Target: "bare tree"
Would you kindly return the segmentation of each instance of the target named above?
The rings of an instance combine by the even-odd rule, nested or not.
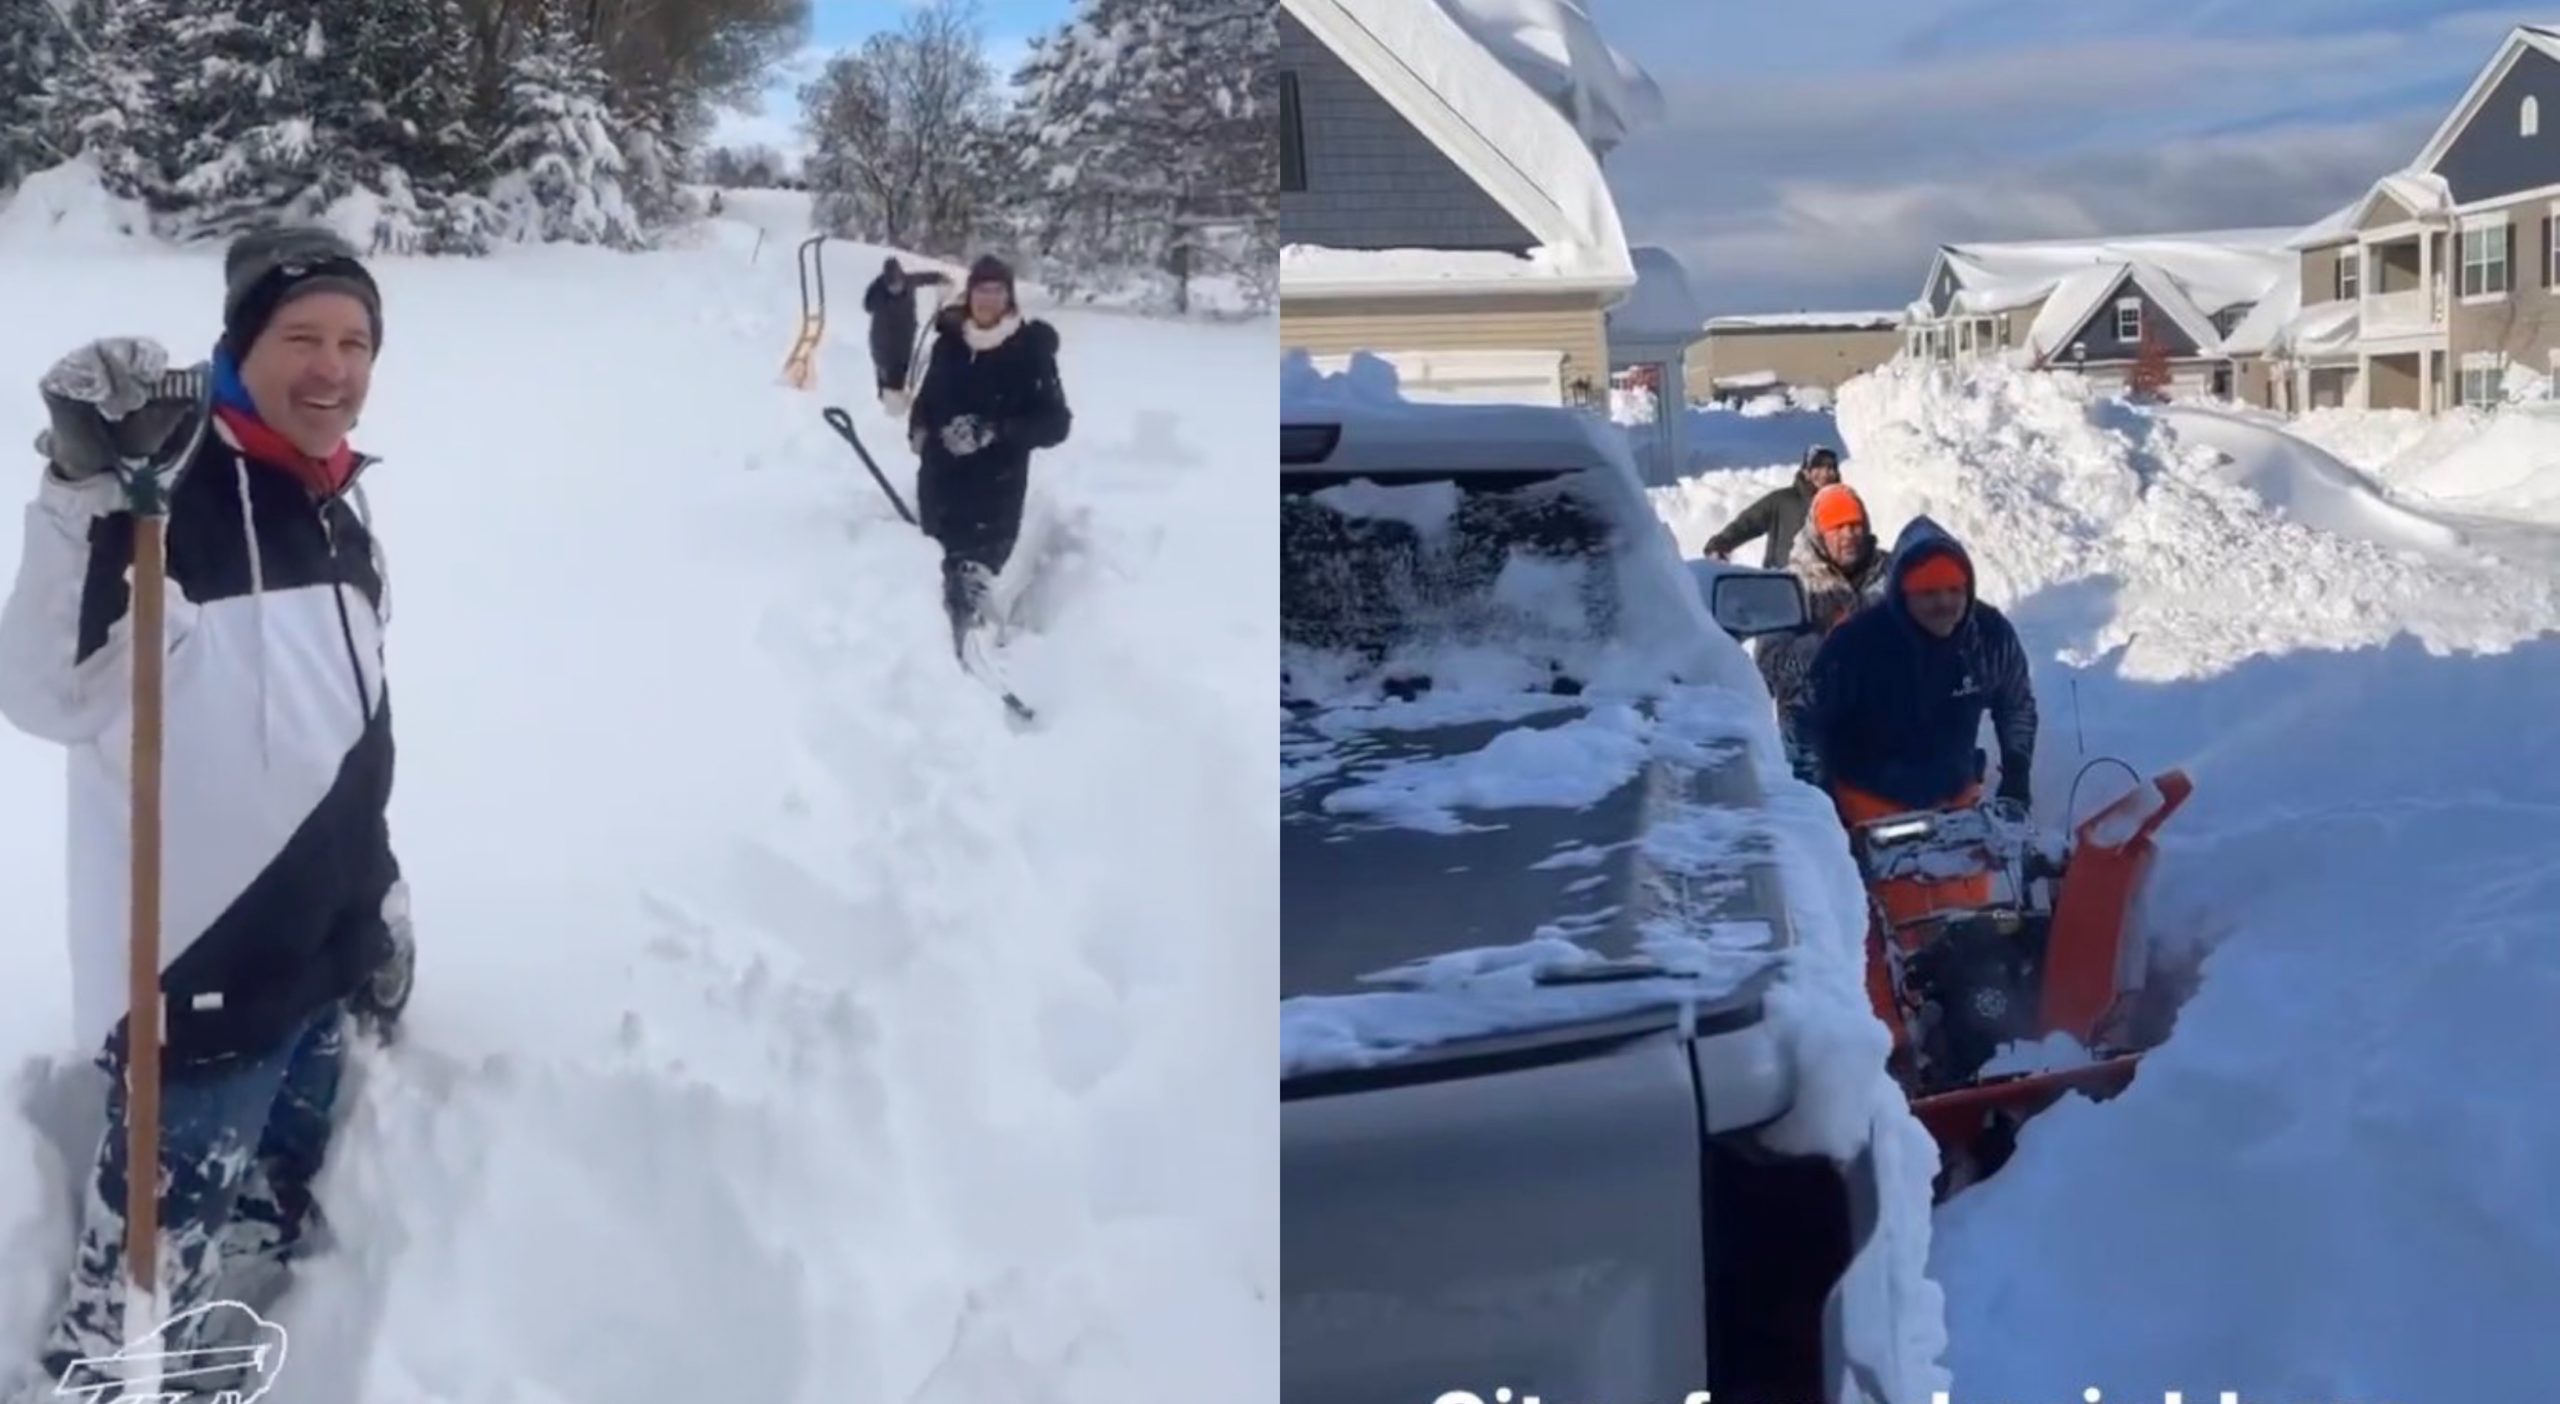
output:
[[[1000,118],[992,70],[986,59],[969,0],[931,0],[911,11],[900,31],[874,35],[857,51],[839,54],[801,95],[813,152],[806,171],[820,225],[834,232],[932,252],[958,253],[976,238],[985,219],[984,156]]]

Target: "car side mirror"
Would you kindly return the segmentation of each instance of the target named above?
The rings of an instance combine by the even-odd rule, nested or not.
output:
[[[1809,605],[1802,582],[1789,572],[1734,570],[1719,572],[1706,581],[1708,607],[1719,626],[1736,639],[1800,632],[1810,627]]]

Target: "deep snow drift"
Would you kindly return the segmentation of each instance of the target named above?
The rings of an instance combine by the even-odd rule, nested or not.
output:
[[[359,444],[385,456],[367,479],[393,578],[390,666],[403,754],[392,828],[414,887],[421,961],[406,1043],[364,1066],[322,1194],[346,1244],[282,1310],[292,1352],[271,1401],[968,1401],[1276,1398],[1277,1113],[1267,1096],[1277,904],[1267,668],[1276,648],[1267,325],[1183,326],[1097,312],[1058,315],[1075,436],[1034,466],[1043,559],[1013,671],[1045,726],[1022,736],[951,662],[932,547],[903,524],[816,412],[843,403],[911,503],[904,435],[871,402],[858,295],[881,251],[831,245],[835,308],[815,396],[777,381],[799,312],[790,245],[731,223],[684,251],[636,257],[534,247],[479,261],[381,260],[386,344]],[[34,485],[35,379],[52,356],[91,336],[130,331],[198,356],[218,328],[219,252],[19,242],[0,252],[0,450],[19,455],[12,504]],[[66,1059],[60,753],[13,732],[0,735],[11,937],[0,947],[0,1066]],[[70,1250],[58,1150],[12,1103],[0,1120],[0,1357],[36,1341]]]
[[[2029,1126],[2009,1167],[1948,1206],[1936,1229],[1932,1270],[1945,1290],[1957,1400],[2221,1398],[2324,1401],[2530,1400],[2560,1368],[2560,1201],[2544,1182],[2560,1147],[2560,1109],[2545,1088],[2559,1051],[2560,743],[2547,720],[2560,705],[2560,604],[2548,573],[2486,555],[2391,546],[2282,518],[2176,426],[2054,379],[1993,372],[1969,381],[1891,371],[1848,386],[1840,401],[1848,471],[1889,534],[1916,509],[1951,524],[1983,563],[1985,595],[2012,613],[2035,659],[2043,717],[2038,809],[2055,818],[2082,753],[2119,755],[2146,774],[2181,765],[2197,780],[2196,799],[2171,823],[2141,924],[2156,941],[2213,943],[2200,994],[2127,1093],[2105,1104],[2070,1101]],[[1697,480],[1654,496],[1690,547],[1780,470]],[[2479,459],[2533,420],[2512,418],[2444,455]],[[2125,783],[2099,771],[2082,791],[2083,815]]]

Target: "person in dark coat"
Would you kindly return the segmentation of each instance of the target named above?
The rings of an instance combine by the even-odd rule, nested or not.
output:
[[[875,370],[875,383],[888,414],[903,415],[909,407],[906,398],[919,319],[913,294],[916,288],[948,285],[948,277],[937,269],[908,273],[894,255],[885,258],[883,272],[867,286],[862,304],[870,319],[869,347]]]
[[[987,588],[1008,562],[1020,532],[1032,452],[1056,447],[1067,439],[1073,420],[1058,368],[1059,334],[1049,322],[1025,318],[1017,302],[1014,272],[1000,259],[988,254],[970,267],[964,301],[939,313],[925,374],[909,414],[910,444],[919,457],[916,506],[921,528],[944,547],[945,604],[959,630],[981,617]]]
[[[1838,455],[1826,445],[1810,446],[1793,481],[1753,502],[1705,543],[1705,554],[1716,559],[1729,559],[1733,550],[1756,537],[1765,537],[1762,566],[1767,569],[1783,569],[1804,526],[1813,496],[1823,488],[1842,481]]]
[[[1961,806],[1978,795],[1982,778],[1975,743],[1986,710],[1998,737],[1999,798],[2031,807],[2031,771],[2038,724],[2027,655],[2013,627],[2000,611],[1976,598],[1973,565],[1961,544],[1924,515],[1911,521],[1896,540],[1882,600],[1852,614],[1824,640],[1794,705],[1799,777],[1831,791],[1847,822],[1858,823],[1899,812]]]

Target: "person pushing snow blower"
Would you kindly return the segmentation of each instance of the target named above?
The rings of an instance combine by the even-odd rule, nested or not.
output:
[[[948,285],[948,277],[937,269],[908,273],[894,255],[885,258],[883,272],[867,286],[862,305],[870,318],[869,347],[875,370],[875,381],[885,412],[894,417],[906,414],[910,408],[907,394],[918,327],[918,315],[913,294],[916,288]]]
[[[144,728],[133,712],[138,503],[153,515],[152,562],[163,567],[160,807],[160,993],[158,1073],[159,1243],[162,1320],[220,1298],[254,1299],[323,1234],[310,1186],[326,1154],[349,1023],[387,1039],[408,1001],[413,956],[405,886],[387,828],[394,748],[382,659],[388,583],[357,482],[368,463],[345,439],[365,403],[382,332],[381,294],[351,247],[323,229],[281,229],[246,234],[226,251],[222,334],[211,362],[210,424],[199,400],[170,397],[166,350],[145,338],[103,338],[63,356],[39,383],[51,425],[13,590],[0,614],[0,713],[25,732],[68,746],[73,1032],[110,1076],[106,1127],[86,1189],[67,1300],[37,1350],[50,1380],[79,1358],[109,1355],[162,1322],[126,1320],[128,914],[132,905],[128,751]],[[119,473],[149,459],[158,492]]]
[[[926,370],[909,415],[910,447],[920,457],[916,489],[918,525],[943,547],[944,600],[957,638],[983,619],[989,589],[1012,555],[1023,520],[1031,453],[1065,443],[1073,421],[1058,369],[1059,333],[1047,322],[1022,316],[1012,271],[1002,260],[988,254],[970,267],[963,302],[940,312]]]
[[[1925,515],[1906,525],[1887,565],[1885,593],[1875,606],[1852,614],[1822,641],[1791,706],[1798,776],[1830,793],[1850,826],[1909,811],[1967,806],[1978,800],[1982,778],[1976,739],[1986,711],[1997,736],[2000,777],[1997,798],[2031,809],[2031,769],[2039,722],[2026,653],[2012,625],[1998,609],[1976,598],[1973,565],[1961,544]]]

